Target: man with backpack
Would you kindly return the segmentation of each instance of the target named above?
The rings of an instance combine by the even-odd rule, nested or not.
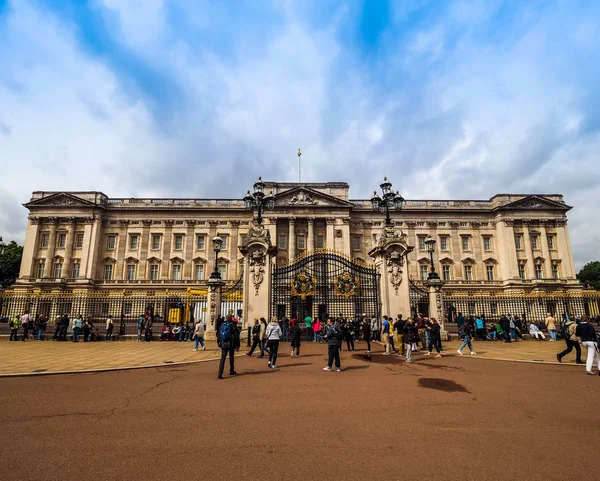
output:
[[[341,372],[341,366],[339,353],[339,349],[343,336],[341,329],[337,326],[335,326],[332,319],[328,317],[326,335],[328,347],[328,365],[322,370],[327,371],[332,371],[332,366],[335,359],[335,372]]]
[[[576,364],[584,364],[581,358],[581,348],[577,339],[575,333],[579,320],[574,321],[568,320],[561,328],[561,337],[565,340],[566,344],[566,349],[563,351],[557,354],[557,359],[559,363],[562,362],[562,358],[571,352],[575,347],[576,353]]]
[[[218,379],[223,379],[223,373],[226,358],[229,354],[230,376],[233,376],[237,374],[234,367],[234,352],[240,348],[240,341],[239,332],[236,325],[233,321],[233,316],[229,314],[219,328],[217,332],[217,342],[221,350],[221,357],[219,366]]]
[[[254,319],[254,324],[251,331],[252,340],[252,344],[251,349],[246,355],[251,356],[258,345],[260,352],[260,356],[258,357],[263,357],[264,354],[262,341],[261,336],[261,327],[260,323],[258,319]]]

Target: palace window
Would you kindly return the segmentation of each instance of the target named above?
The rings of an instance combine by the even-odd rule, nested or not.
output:
[[[560,263],[554,262],[552,264],[552,278],[556,280],[559,279],[560,275],[559,268],[559,264]]]
[[[158,280],[159,274],[159,265],[157,264],[151,264],[150,267],[150,279],[153,280]]]
[[[470,249],[470,236],[466,235],[462,235],[461,238],[461,242],[462,250],[465,251],[469,251]]]
[[[487,280],[489,281],[493,281],[494,279],[494,266],[492,265],[487,265],[486,268]]]
[[[449,250],[448,249],[448,236],[440,236],[440,250],[445,251]]]
[[[523,263],[519,263],[518,266],[519,277],[523,280],[526,279],[525,264]]]
[[[45,249],[49,248],[48,247],[49,241],[49,234],[47,233],[42,233],[40,239],[40,248]]]
[[[427,237],[428,236],[422,235],[418,235],[418,245],[419,251],[426,251],[426,246],[425,241]]]
[[[37,264],[36,275],[37,278],[40,278],[44,277],[45,260],[39,260]]]
[[[306,245],[305,240],[306,240],[304,235],[299,235],[296,237],[297,243],[297,248],[298,250],[302,250],[306,249]]]
[[[78,249],[83,249],[84,233],[78,232],[80,233],[76,233],[75,240],[75,248]]]
[[[66,240],[66,233],[59,233],[57,237],[57,248],[65,248]]]
[[[220,274],[222,279],[227,279],[227,265],[223,264],[219,264],[221,265],[218,265],[218,271]]]
[[[129,246],[130,250],[137,250],[138,246],[138,240],[139,236],[137,234],[135,235],[131,234],[133,235],[130,235],[130,241]]]
[[[223,242],[221,248],[222,251],[227,251],[228,249],[228,241],[229,235],[219,234],[217,235],[222,238]]]
[[[465,280],[467,281],[471,281],[473,280],[472,273],[472,266],[470,265],[465,265],[464,268]]]
[[[57,279],[62,277],[62,269],[63,265],[62,260],[57,260],[54,264],[54,278],[58,278]]]
[[[135,274],[136,268],[135,264],[127,264],[126,271],[126,280],[135,280]]]
[[[284,234],[279,234],[278,239],[278,247],[279,249],[286,250],[287,248],[287,236]]]
[[[205,250],[205,235],[197,235],[196,238],[196,249],[201,251]]]
[[[105,264],[104,269],[104,280],[112,280],[113,269],[113,265],[111,264]]]
[[[204,278],[204,264],[195,264],[194,271],[194,279],[197,280],[203,280]]]
[[[325,246],[325,240],[324,235],[316,235],[315,242],[315,247],[318,249],[323,249]]]
[[[537,234],[533,234],[530,236],[531,248],[534,249],[538,249],[538,236]]]
[[[353,251],[359,251],[361,248],[361,236],[352,236],[352,246],[351,246]]]
[[[153,234],[152,236],[151,245],[151,249],[154,250],[159,250],[160,248],[161,240],[161,236],[156,234]]]
[[[115,249],[116,241],[116,236],[114,235],[109,235],[107,238],[107,250],[113,250]]]
[[[124,305],[124,315],[130,316],[132,313],[132,304],[134,303],[130,302],[125,302]]]
[[[421,264],[420,267],[420,279],[423,281],[427,280],[428,276],[428,266],[425,264]]]
[[[72,268],[72,278],[76,279],[79,278],[80,272],[80,262],[78,261],[74,261]]]
[[[175,235],[174,236],[174,249],[177,250],[182,250],[183,248],[183,240],[184,236],[181,234],[177,234]]]
[[[549,235],[551,234],[547,235],[547,242],[549,250],[554,250],[555,248],[555,240],[554,242],[555,236],[553,235]]]
[[[450,281],[451,279],[450,266],[448,265],[443,265],[442,268],[442,277],[444,281]]]
[[[536,279],[541,279],[543,278],[542,265],[541,263],[536,263],[535,266],[535,273]]]
[[[514,236],[515,246],[518,250],[522,249],[522,234],[515,234]]]
[[[483,236],[483,245],[484,251],[490,251],[492,250],[491,241],[491,237],[489,236]]]
[[[177,281],[181,280],[181,265],[179,264],[173,264],[172,269],[172,280],[176,280]]]

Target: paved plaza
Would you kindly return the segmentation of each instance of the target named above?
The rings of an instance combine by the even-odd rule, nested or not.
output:
[[[63,372],[78,372],[110,370],[192,363],[214,359],[220,356],[216,343],[208,340],[206,351],[193,351],[193,342],[165,342],[139,343],[135,341],[80,343],[43,341],[9,342],[3,339],[0,343],[0,376],[13,375],[36,375]],[[540,342],[529,340],[507,344],[502,342],[473,342],[478,358],[511,361],[557,363],[555,354],[564,349],[564,342]],[[444,356],[455,356],[460,341],[444,342]],[[574,364],[575,356],[574,352],[564,358],[563,365]],[[383,346],[373,342],[375,356],[383,355]],[[367,349],[365,342],[357,342],[357,352]],[[287,352],[288,343],[282,345],[282,352]],[[465,357],[469,357],[468,348],[464,348]],[[240,354],[246,352],[247,348],[243,345]],[[417,352],[414,359],[418,359],[423,355]],[[584,348],[583,355],[584,361],[586,353]],[[313,343],[304,343],[304,347]]]
[[[394,356],[368,355],[362,350],[342,353],[342,373],[323,372],[326,346],[304,344],[302,357],[291,359],[283,347],[276,371],[267,368],[265,359],[237,357],[238,376],[216,380],[216,362],[110,372],[0,378],[1,444],[16,447],[14,462],[0,464],[0,479],[5,481],[107,479],[140,480],[239,479],[284,480],[395,480],[407,478],[429,480],[564,480],[579,472],[583,479],[594,479],[597,435],[600,423],[595,411],[600,388],[600,378],[585,375],[583,369],[553,364],[499,362],[484,359],[493,351],[522,347],[478,343],[480,357],[419,358],[411,365]],[[48,343],[14,346],[2,341],[0,353],[17,352],[88,353],[96,357],[121,352],[162,361],[181,350],[184,361],[190,359],[190,345],[121,343],[84,346]],[[525,342],[523,346],[539,355],[549,344]]]

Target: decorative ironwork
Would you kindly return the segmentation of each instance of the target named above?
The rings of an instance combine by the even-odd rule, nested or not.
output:
[[[345,271],[343,274],[338,277],[336,284],[336,291],[339,295],[347,298],[358,295],[359,280],[358,276],[352,275],[349,271]]]
[[[302,255],[289,264],[275,268],[272,275],[271,314],[280,318],[284,317],[302,319],[309,315],[313,318],[325,319],[327,315],[340,316],[352,319],[361,317],[364,312],[370,317],[380,313],[378,286],[378,275],[374,266],[353,260],[349,257],[331,250],[320,250],[307,255]]]
[[[417,282],[412,279],[409,279],[409,292],[411,308],[411,314],[415,319],[419,312],[420,312],[428,316],[429,312],[429,294],[427,290],[423,284]]]
[[[316,277],[308,275],[306,272],[301,272],[295,276],[291,283],[292,295],[297,296],[304,300],[309,296],[313,296],[316,290]]]

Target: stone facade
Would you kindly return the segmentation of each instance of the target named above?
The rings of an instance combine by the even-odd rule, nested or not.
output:
[[[30,210],[20,275],[14,290],[36,288],[53,290],[68,289],[166,289],[188,287],[205,282],[215,265],[211,239],[218,234],[226,240],[219,256],[219,269],[226,280],[239,279],[245,260],[240,250],[252,225],[252,213],[246,210],[241,199],[166,199],[110,198],[99,192],[34,192],[26,207]],[[423,242],[429,234],[437,240],[434,256],[437,271],[450,288],[504,289],[518,287],[540,287],[581,288],[576,279],[566,215],[570,208],[560,195],[531,195],[499,194],[488,200],[408,200],[402,210],[391,213],[395,227],[404,233],[410,250],[404,272],[412,279],[422,279],[427,273],[430,259]],[[275,210],[264,213],[264,223],[276,252],[275,263],[283,264],[308,251],[329,248],[361,261],[372,262],[369,254],[376,246],[384,225],[383,214],[373,211],[369,200],[349,200],[349,185],[341,182],[317,183],[294,183],[266,182],[265,192],[272,191],[276,199]]]

